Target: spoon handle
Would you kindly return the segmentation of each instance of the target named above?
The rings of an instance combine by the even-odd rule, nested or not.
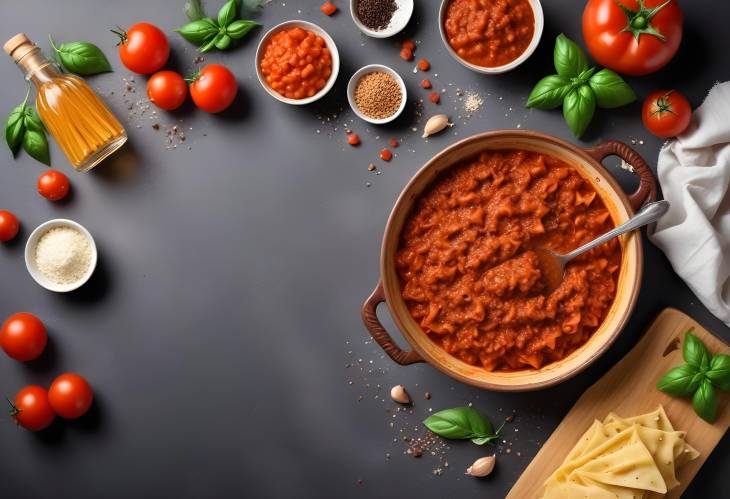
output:
[[[617,236],[641,227],[657,220],[666,213],[671,204],[665,200],[658,201],[646,204],[637,214],[619,226],[565,255],[564,256],[564,262],[570,260],[585,252],[598,246]]]

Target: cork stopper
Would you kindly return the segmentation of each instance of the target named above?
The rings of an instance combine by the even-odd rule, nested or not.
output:
[[[24,57],[34,50],[38,50],[37,46],[23,33],[19,33],[8,40],[3,46],[3,50],[17,63]]]

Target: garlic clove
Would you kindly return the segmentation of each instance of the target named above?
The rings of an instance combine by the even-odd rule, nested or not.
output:
[[[426,138],[430,136],[440,132],[448,126],[453,126],[453,123],[448,122],[448,116],[444,114],[439,114],[433,116],[429,118],[424,127],[424,132],[421,138]]]
[[[409,396],[405,389],[402,385],[395,385],[391,390],[390,394],[392,399],[396,402],[403,404],[409,404],[411,401]]]
[[[496,455],[491,455],[493,456],[488,456],[477,459],[472,465],[468,467],[465,474],[468,475],[478,477],[484,477],[490,474],[493,470],[495,466],[496,462]]]

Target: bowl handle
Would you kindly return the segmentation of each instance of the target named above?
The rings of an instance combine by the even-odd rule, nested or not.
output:
[[[626,144],[620,141],[610,140],[588,148],[584,148],[585,152],[600,163],[604,159],[608,156],[614,155],[617,156],[633,167],[634,171],[639,177],[640,183],[638,189],[629,196],[629,202],[633,210],[636,211],[646,202],[655,201],[657,196],[657,184],[655,175],[640,154]]]
[[[385,300],[384,289],[381,281],[379,281],[375,289],[362,306],[362,318],[365,325],[372,337],[391,358],[397,363],[401,365],[407,365],[424,361],[418,353],[414,351],[404,351],[395,343],[389,334],[384,328],[378,319],[376,310],[378,305]]]

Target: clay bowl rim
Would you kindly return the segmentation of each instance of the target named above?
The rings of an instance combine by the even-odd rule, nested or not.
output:
[[[614,329],[602,339],[603,343],[597,346],[596,350],[578,364],[552,378],[536,382],[527,381],[520,384],[499,384],[466,376],[439,361],[422,348],[418,342],[413,340],[411,332],[400,315],[396,312],[394,304],[396,298],[402,300],[399,293],[400,289],[394,290],[388,285],[387,270],[389,234],[393,233],[397,215],[406,206],[409,210],[413,203],[406,198],[411,196],[414,201],[434,180],[436,176],[419,190],[412,192],[422,176],[426,175],[432,169],[444,158],[471,143],[495,138],[502,139],[513,137],[517,139],[530,139],[549,143],[583,159],[599,172],[607,181],[609,188],[603,189],[614,193],[630,217],[634,212],[627,195],[610,172],[597,160],[589,155],[585,149],[560,138],[540,132],[518,129],[500,129],[479,133],[462,139],[438,152],[414,174],[399,194],[388,217],[381,243],[380,256],[380,281],[388,310],[403,339],[425,362],[457,381],[482,389],[503,392],[518,392],[533,391],[557,385],[574,377],[590,366],[611,347],[625,327],[637,302],[641,286],[644,265],[643,256],[643,243],[639,234],[633,234],[621,248],[624,253],[629,244],[635,244],[635,273],[627,278],[628,284],[623,292],[630,293],[624,309],[616,311],[618,317]],[[560,362],[568,361],[592,341],[593,337]],[[583,165],[570,164],[578,168],[583,177],[587,176]],[[601,198],[615,206],[614,199]],[[453,167],[457,162],[441,169],[441,172]],[[418,334],[426,336],[422,329],[418,326]],[[538,374],[541,370],[526,370],[530,373]],[[454,362],[463,362],[455,357],[451,357]],[[544,367],[554,366],[554,362]]]

